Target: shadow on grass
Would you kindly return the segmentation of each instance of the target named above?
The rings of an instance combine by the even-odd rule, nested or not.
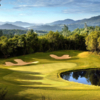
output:
[[[11,71],[20,73],[27,74],[40,75],[44,75],[40,73],[39,72],[35,72],[25,71],[16,71],[18,70],[14,71],[16,70],[11,70]],[[22,66],[21,65],[21,67],[22,67]]]
[[[39,89],[44,90],[59,90],[59,88],[53,87],[45,87],[41,86],[43,87],[35,86],[23,86],[23,87],[31,89],[37,89],[41,90]]]
[[[41,82],[29,82],[25,81],[20,83],[23,85],[51,85],[49,84],[44,84]]]
[[[30,74],[31,73],[24,73],[26,72],[22,73],[18,71],[16,72],[15,70],[14,72],[6,76],[5,77],[4,81],[14,84],[19,85],[36,85],[37,84],[38,85],[43,83],[41,82],[34,82],[35,79],[35,81],[39,80],[43,80],[43,77],[38,76],[34,76],[40,74],[38,73],[34,73],[34,72]]]
[[[4,76],[9,74],[13,72],[13,71],[6,69],[4,69],[0,68],[0,78],[2,78]]]
[[[14,83],[10,81],[12,81],[12,78],[11,80],[9,76],[8,80],[6,80],[3,78],[12,74],[12,76],[15,76],[11,73],[15,72],[13,71],[8,69],[4,69],[0,68],[0,87],[3,87],[1,88],[0,89],[0,100],[30,100],[32,99],[28,99],[27,96],[23,96],[17,95],[15,94],[21,93],[19,92],[27,90],[27,88],[19,85],[17,84],[11,84]],[[33,82],[31,84],[36,85],[40,85],[43,83],[39,82]],[[31,100],[38,100],[36,99],[41,98],[37,96],[33,94],[32,94],[34,98],[34,99]],[[33,78],[35,79],[39,78],[37,79],[44,79],[40,77],[36,77],[34,76]],[[39,74],[41,73],[37,73],[35,72],[32,74]],[[30,82],[28,83],[24,82],[24,84],[30,84]],[[17,74],[21,73],[19,72],[20,73],[15,73]],[[31,76],[30,79],[32,79],[32,78]],[[25,74],[23,73],[22,73],[23,75]],[[27,79],[28,79],[28,78],[24,77]],[[6,89],[4,88],[7,87]],[[20,75],[19,76],[20,78]]]
[[[58,61],[64,61],[68,60],[66,61],[71,60],[78,60],[80,58],[76,58],[64,59],[56,59],[52,58],[53,60]]]

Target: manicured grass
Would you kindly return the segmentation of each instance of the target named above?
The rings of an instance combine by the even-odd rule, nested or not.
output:
[[[12,100],[20,100],[22,97],[22,100],[99,100],[100,96],[99,91],[100,93],[100,88],[99,86],[87,85],[79,83],[71,82],[63,80],[60,76],[60,73],[66,71],[80,69],[96,68],[100,68],[100,56],[88,52],[71,50],[65,50],[61,51],[58,51],[42,53],[43,52],[16,57],[11,58],[7,59],[0,59],[0,87],[5,88],[6,86],[8,91],[6,96],[7,100],[9,98]],[[5,61],[10,61],[14,62],[13,60],[16,58],[21,59],[28,62],[39,61],[39,63],[38,64],[34,64],[22,66],[5,66],[3,65]],[[51,54],[55,54],[59,56],[66,54],[68,54],[73,58],[66,60],[58,60],[54,59],[49,56]]]

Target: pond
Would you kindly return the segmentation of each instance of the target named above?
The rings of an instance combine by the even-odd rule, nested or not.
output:
[[[60,74],[61,77],[66,80],[71,81],[72,81],[85,84],[92,85],[96,85],[100,86],[100,69],[89,69],[85,70],[81,70],[71,71],[64,72]]]

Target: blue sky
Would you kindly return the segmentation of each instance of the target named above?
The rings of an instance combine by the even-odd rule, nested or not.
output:
[[[59,20],[70,19],[77,20],[85,18],[91,18],[89,17],[100,15],[100,0],[1,0],[0,13],[0,21],[3,22],[9,21],[10,22],[20,21],[34,23],[48,23]]]

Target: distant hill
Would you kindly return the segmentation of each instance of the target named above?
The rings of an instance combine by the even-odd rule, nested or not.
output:
[[[77,20],[75,21],[71,19],[67,19],[53,22],[54,23],[49,23],[53,25],[62,24],[68,25],[73,24],[82,24],[87,23],[87,25],[100,25],[100,15],[98,16],[92,17],[87,19]]]
[[[4,22],[0,22],[0,25],[4,24]]]
[[[38,26],[34,26],[28,27],[28,29],[39,30],[49,31],[51,30],[54,31],[58,31],[56,30],[61,31],[62,29],[63,28],[59,25],[36,25]]]
[[[62,20],[56,21],[52,23],[49,24],[51,25],[56,25],[67,24],[71,24],[75,23],[75,21],[71,19],[64,19],[66,20]]]
[[[20,21],[12,22],[1,22],[0,20],[0,25],[7,24],[5,23],[14,25],[24,27],[26,28],[27,27],[39,25],[44,25],[40,23],[41,24],[34,23],[24,22]]]
[[[19,21],[15,21],[17,22],[13,22],[12,24],[18,26],[26,27],[31,26],[36,24],[34,24],[25,22]]]
[[[54,23],[50,23],[50,25],[56,25],[61,24],[59,25],[64,25],[64,24],[68,26],[71,31],[72,31],[77,28],[84,28],[84,23],[85,23],[89,26],[100,26],[100,15],[98,16],[92,17],[87,19],[77,20],[75,21],[71,19],[67,19],[53,22]]]
[[[77,20],[76,23],[78,24],[82,24],[87,23],[87,25],[88,25],[92,26],[90,25],[95,26],[97,25],[98,27],[100,24],[100,16],[94,16],[96,17],[87,18],[89,19]]]
[[[6,23],[7,24],[0,25],[0,29],[17,29],[24,30],[28,30],[25,28],[14,25]]]
[[[36,24],[32,23],[25,22],[19,21],[15,21],[17,22],[6,22],[4,23],[3,21],[3,24],[7,24],[6,23],[18,26],[24,27],[28,27]]]
[[[75,20],[77,21],[70,19],[60,20],[50,23],[44,24],[46,25],[41,24],[37,24],[25,22],[20,21],[12,22],[6,22],[8,23],[4,22],[0,22],[0,29],[19,29],[23,30],[27,29],[40,30],[48,31],[52,30],[53,31],[58,31],[56,30],[61,31],[64,24],[68,26],[69,30],[73,31],[74,29],[79,28],[84,28],[84,23],[85,23],[89,26],[100,26],[100,14],[99,16],[95,16],[90,18],[79,20]],[[28,28],[23,28],[26,27]]]

